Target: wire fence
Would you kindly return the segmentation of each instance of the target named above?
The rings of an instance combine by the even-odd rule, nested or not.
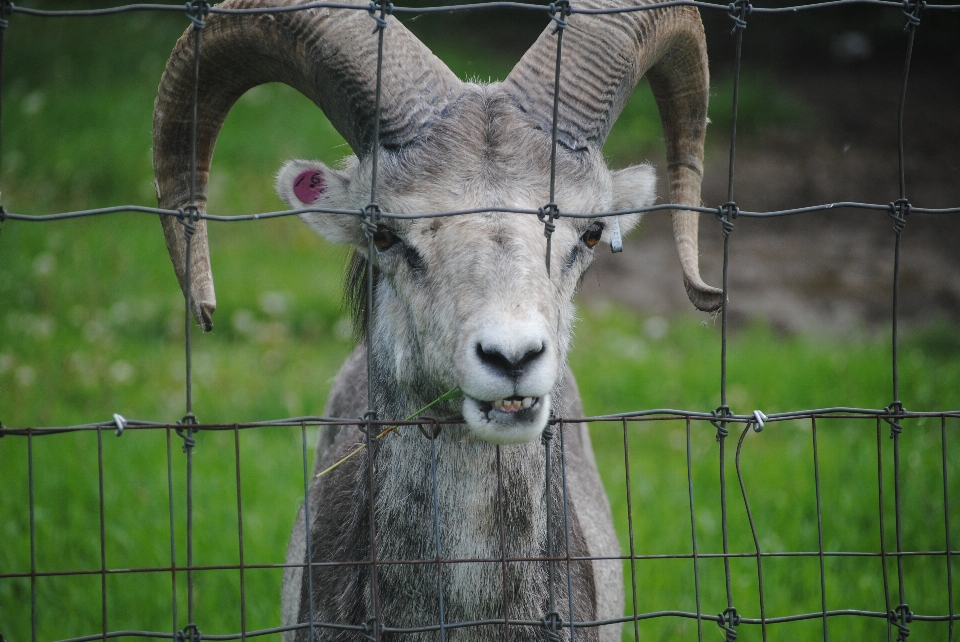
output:
[[[941,12],[960,10],[960,5],[874,0],[839,0],[796,6],[756,7],[743,0],[726,5],[686,0],[604,9],[586,9],[564,0],[545,5],[509,2],[414,8],[397,6],[385,0],[363,6],[325,2],[307,3],[288,8],[227,9],[196,0],[181,5],[135,4],[102,9],[52,11],[20,7],[4,0],[0,4],[0,74],[4,34],[20,15],[47,18],[86,18],[132,12],[183,12],[192,23],[197,78],[206,17],[211,14],[258,14],[324,8],[369,12],[373,37],[378,37],[376,125],[379,121],[379,91],[382,74],[391,72],[382,52],[387,15],[511,9],[544,13],[553,21],[556,46],[550,201],[538,210],[496,207],[404,215],[381,211],[377,203],[377,163],[379,132],[374,132],[371,204],[359,211],[308,208],[234,216],[203,213],[196,203],[196,126],[193,122],[193,192],[189,206],[175,210],[128,205],[34,216],[0,210],[0,222],[39,223],[125,212],[175,218],[182,224],[189,260],[194,225],[201,220],[231,222],[268,219],[310,213],[355,215],[367,231],[369,256],[374,256],[373,230],[381,219],[441,217],[493,212],[539,217],[547,240],[546,266],[549,272],[551,232],[558,217],[588,218],[675,209],[674,204],[592,214],[561,211],[554,202],[558,108],[564,35],[570,15],[620,13],[687,5],[728,14],[736,46],[727,202],[715,207],[682,207],[716,217],[723,237],[723,301],[727,301],[730,240],[737,218],[770,218],[852,207],[892,217],[895,238],[893,250],[891,404],[881,409],[833,407],[768,414],[735,414],[727,403],[727,305],[721,309],[720,406],[711,412],[654,408],[598,417],[552,419],[544,434],[547,510],[561,513],[567,542],[555,542],[548,527],[546,555],[538,557],[501,556],[489,559],[450,559],[441,557],[436,439],[444,426],[458,424],[458,418],[397,420],[377,416],[368,350],[368,413],[362,420],[367,452],[375,452],[375,439],[390,427],[419,427],[429,447],[436,557],[424,559],[377,559],[375,502],[370,501],[370,558],[345,561],[295,564],[244,562],[240,434],[251,429],[280,428],[300,433],[306,521],[323,508],[309,505],[308,430],[321,426],[356,426],[358,420],[312,416],[242,424],[204,424],[194,415],[190,300],[185,304],[185,415],[178,424],[129,420],[116,413],[110,422],[54,427],[0,427],[0,437],[24,439],[27,443],[30,569],[0,569],[0,581],[28,579],[30,623],[31,640],[38,639],[38,617],[55,617],[56,608],[44,610],[38,602],[38,581],[50,577],[99,576],[102,630],[69,638],[69,642],[125,637],[146,637],[184,641],[243,639],[288,631],[309,632],[309,639],[348,636],[379,640],[426,633],[443,640],[466,628],[498,631],[506,641],[514,634],[526,639],[569,640],[604,625],[621,624],[639,640],[639,623],[660,617],[696,621],[697,640],[716,636],[704,626],[717,625],[727,642],[759,630],[764,641],[775,626],[800,621],[819,622],[823,641],[829,639],[828,621],[842,616],[885,622],[887,639],[906,640],[920,622],[945,623],[936,635],[954,640],[953,565],[960,551],[952,549],[948,469],[950,426],[959,426],[960,410],[909,412],[900,400],[898,345],[900,238],[910,215],[958,215],[960,207],[934,209],[915,206],[909,201],[904,175],[903,113],[915,37],[922,18],[935,21]],[[785,210],[756,212],[739,210],[734,197],[741,47],[751,15],[785,14],[851,5],[871,6],[880,11],[901,11],[905,22],[905,58],[898,116],[899,199],[890,203],[837,202]],[[88,432],[97,434],[100,568],[40,571],[36,563],[34,443],[40,437]],[[107,565],[103,434],[157,433],[165,436],[170,565],[145,568],[114,568]],[[816,495],[817,549],[782,552],[762,549],[740,458],[747,436],[785,421],[809,423]],[[616,557],[573,555],[570,546],[565,427],[587,420],[604,430],[622,430],[629,554]],[[821,440],[817,427],[837,418],[869,423],[876,436],[878,551],[831,551],[825,542],[821,493]],[[647,554],[636,551],[631,478],[631,438],[637,426],[654,426],[669,419],[683,423],[690,552]],[[303,568],[304,573],[323,565],[366,568],[372,578],[366,620],[354,622],[310,622],[292,626],[247,630],[245,579],[252,571]],[[438,622],[427,626],[399,628],[383,620],[377,592],[377,572],[396,565],[436,567],[437,582],[452,564],[498,563],[503,569],[504,612],[502,618],[446,621],[441,589]],[[194,453],[198,432],[233,433],[239,544],[238,564],[196,564]],[[936,550],[908,550],[904,545],[901,445],[906,423],[939,419],[940,462],[943,494],[944,548]],[[170,631],[113,630],[107,608],[109,579],[127,573],[170,573]],[[576,619],[571,578],[578,563],[617,559],[628,568],[632,610],[622,617],[600,620]],[[698,533],[692,455],[698,427],[714,430],[718,454],[722,550],[705,552]],[[765,602],[764,569],[779,559],[810,558],[818,563],[820,610],[772,616]],[[660,560],[683,560],[693,580],[696,610],[645,610],[638,589],[638,564]],[[239,573],[240,631],[220,634],[200,633],[204,623],[196,614],[195,577],[220,571]],[[837,558],[871,561],[882,576],[883,603],[870,608],[837,608],[828,598],[825,567]],[[506,604],[508,564],[545,563],[549,570],[549,607],[540,620],[512,619]],[[912,558],[942,559],[945,581],[934,589],[946,592],[942,611],[913,612],[906,562]],[[729,439],[735,437],[734,466],[753,550],[738,550],[730,543],[732,503],[728,487]],[[719,614],[702,606],[705,564],[721,560],[725,606]],[[756,597],[745,595],[730,567],[746,559],[756,568]],[[498,445],[495,449],[502,538],[504,477]],[[175,475],[175,443],[182,445],[184,478]],[[183,515],[175,514],[175,486],[183,486],[185,503]],[[375,495],[374,457],[366,458],[370,497]],[[177,563],[177,535],[185,534],[186,565]],[[373,270],[367,270],[368,309],[373,310]],[[882,464],[892,454],[892,518],[889,481]],[[742,603],[755,600],[758,616],[744,617]],[[568,599],[568,622],[559,615],[558,600]],[[307,527],[307,560],[313,560]],[[889,520],[893,520],[894,543],[889,541]],[[373,314],[366,318],[370,337]],[[189,266],[186,291],[191,292]],[[177,582],[186,573],[186,587]]]

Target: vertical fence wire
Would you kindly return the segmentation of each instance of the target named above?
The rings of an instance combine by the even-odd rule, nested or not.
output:
[[[729,238],[733,228],[733,219],[737,215],[733,197],[739,100],[739,90],[741,71],[741,60],[743,32],[746,24],[744,19],[749,5],[743,0],[738,0],[737,4],[731,4],[731,10],[729,14],[735,25],[733,29],[736,40],[733,94],[731,112],[730,144],[728,170],[727,202],[719,212],[722,225],[723,249],[721,327],[721,345],[720,414],[728,414],[727,395],[727,327],[729,288],[728,272],[729,268]]]
[[[544,234],[546,238],[545,265],[548,279],[551,273],[552,235],[555,229],[555,221],[559,214],[559,209],[556,203],[556,172],[561,70],[564,32],[567,25],[565,18],[569,14],[570,6],[568,0],[562,0],[549,6],[550,15],[556,24],[553,31],[557,41],[555,62],[551,127],[551,144],[549,194],[549,203],[541,209],[539,217],[544,224]],[[558,627],[563,624],[556,607],[556,588],[553,531],[552,502],[552,449],[554,433],[553,426],[548,424],[544,432],[546,495],[547,558],[551,558],[548,564],[548,612],[543,619],[543,624],[550,642],[559,642]],[[568,591],[569,640],[573,642],[575,635],[573,605],[565,469],[562,476],[563,488],[563,515],[565,538],[566,572]],[[563,425],[561,420],[559,427],[563,443]],[[563,461],[563,449],[561,445],[561,461]]]
[[[702,612],[699,567],[699,558],[696,529],[695,506],[692,470],[691,418],[686,417],[686,459],[690,522],[692,546],[692,554],[694,577],[698,642],[703,642]]]
[[[552,642],[559,642],[557,627],[559,617],[556,608],[556,562],[553,558],[555,554],[553,533],[552,463],[554,430],[552,425],[548,424],[544,430],[542,439],[544,450],[545,499],[546,521],[546,549],[548,577],[548,611],[543,618],[543,623],[548,639]]]
[[[386,15],[392,11],[392,5],[386,0],[381,0],[379,5],[371,3],[370,14],[376,23],[377,49],[373,139],[372,144],[370,203],[365,210],[365,233],[367,241],[367,340],[367,380],[368,410],[366,414],[365,434],[367,458],[367,471],[369,486],[370,593],[370,606],[371,612],[366,624],[372,627],[371,638],[376,642],[380,642],[382,623],[380,619],[379,598],[378,557],[376,533],[376,490],[374,461],[376,454],[376,446],[373,433],[373,422],[377,417],[374,395],[373,372],[373,350],[372,346],[374,318],[374,274],[375,253],[374,238],[379,216],[379,207],[377,203],[378,164],[379,154],[383,55],[384,37],[387,26]],[[374,13],[379,9],[380,15]]]
[[[102,640],[106,641],[108,632],[107,605],[107,575],[105,533],[104,473],[102,428],[97,428],[98,469],[98,484],[99,518],[100,560],[101,600]]]
[[[239,575],[241,640],[245,642],[247,635],[246,610],[245,569],[243,526],[242,491],[239,434],[239,425],[234,424],[233,432],[234,440],[235,467],[236,479],[237,513],[238,539]]]
[[[194,531],[193,514],[193,470],[192,461],[193,455],[192,438],[188,436],[184,446],[186,458],[186,554],[187,576],[187,603],[188,625],[183,631],[192,630],[195,625],[194,598],[194,573],[193,540]]]
[[[566,558],[567,599],[568,603],[570,642],[575,642],[575,628],[574,595],[572,579],[572,560],[570,544],[570,527],[566,461],[565,437],[563,418],[558,421],[560,437],[560,451],[563,515]]]
[[[546,271],[549,279],[551,270],[552,236],[555,229],[555,221],[560,215],[559,209],[556,203],[556,162],[558,127],[559,111],[559,105],[563,35],[567,26],[566,17],[570,15],[571,8],[568,0],[559,0],[549,5],[549,15],[555,23],[553,33],[557,39],[556,55],[554,71],[553,104],[552,110],[549,203],[541,208],[538,218],[544,225],[544,234],[546,238],[546,252],[545,259]]]
[[[193,300],[192,285],[192,239],[198,219],[197,188],[197,145],[199,76],[201,45],[201,36],[203,25],[199,18],[188,14],[193,21],[192,29],[194,48],[192,100],[190,131],[190,203],[185,209],[185,215],[182,220],[186,245],[185,260],[185,377],[186,416],[183,423],[196,423],[188,419],[193,417],[192,398],[192,307]]]
[[[625,467],[625,481],[627,512],[627,518],[630,554],[632,609],[634,637],[635,642],[639,642],[639,624],[637,602],[636,555],[632,500],[632,489],[631,485],[628,428],[628,423],[626,419],[622,420],[623,431],[624,461]]]
[[[306,576],[306,582],[308,589],[309,641],[313,642],[317,640],[314,626],[315,618],[314,608],[313,563],[311,529],[312,521],[310,509],[310,497],[309,493],[310,477],[308,465],[308,453],[306,435],[306,425],[304,421],[300,423],[304,502],[303,504],[304,518],[306,562],[302,571]]]
[[[912,619],[912,615],[907,604],[904,580],[901,499],[901,470],[900,461],[899,434],[893,435],[894,445],[893,453],[894,461],[894,495],[895,517],[895,535],[897,555],[896,560],[899,602],[894,612],[888,613],[898,630],[897,642],[905,642],[909,632],[906,626]]]
[[[904,152],[903,118],[914,40],[920,12],[923,5],[922,0],[916,0],[916,4],[911,7],[911,2],[906,0],[903,13],[909,19],[904,29],[907,33],[907,42],[902,83],[898,107],[897,136],[899,199],[895,204],[891,204],[891,214],[895,221],[894,227],[895,237],[892,303],[892,344],[891,351],[893,398],[890,408],[893,413],[902,413],[903,407],[899,393],[898,349],[899,279],[902,232],[911,207],[906,195]],[[889,618],[898,631],[897,641],[904,642],[909,634],[908,624],[912,621],[912,615],[907,602],[904,584],[904,566],[902,534],[900,440],[902,428],[899,419],[895,418],[890,421],[893,443],[895,528],[897,557],[898,605],[894,612],[888,611]]]
[[[29,429],[27,434],[28,450],[28,476],[29,498],[29,521],[30,543],[30,578],[31,620],[31,642],[37,642],[37,586],[36,547],[35,488],[33,446],[33,431]]]
[[[827,604],[825,582],[825,564],[821,492],[819,458],[819,453],[817,433],[817,422],[815,416],[811,421],[815,489],[818,537],[818,555],[820,579],[820,588],[822,619],[822,633],[824,642],[828,642]]]
[[[735,25],[732,32],[736,37],[736,45],[728,175],[727,204],[720,210],[723,239],[722,297],[721,318],[721,355],[720,406],[716,412],[720,418],[716,423],[719,446],[719,463],[722,541],[727,607],[720,615],[719,626],[724,630],[726,642],[733,642],[737,636],[736,628],[741,621],[734,604],[731,576],[725,469],[725,441],[728,434],[727,424],[723,419],[730,414],[727,398],[727,354],[729,285],[730,237],[736,212],[733,196],[739,91],[743,32],[746,25],[745,19],[749,6],[747,0],[738,0],[730,6],[729,15]]]
[[[194,46],[192,98],[190,132],[190,201],[182,221],[185,240],[185,383],[186,413],[182,421],[184,427],[176,431],[183,441],[183,450],[186,460],[186,553],[187,575],[187,626],[177,632],[177,639],[191,642],[200,637],[195,614],[193,539],[194,532],[193,509],[193,452],[197,421],[193,411],[192,386],[192,325],[193,293],[192,254],[194,250],[192,240],[196,225],[199,221],[197,178],[197,133],[198,125],[200,60],[205,0],[197,0],[186,5],[187,16],[193,24],[191,30]]]
[[[941,417],[941,448],[944,507],[945,540],[947,587],[947,595],[949,619],[948,630],[948,642],[953,642],[954,624],[955,617],[953,603],[952,553],[950,521],[948,482],[947,448],[946,429],[946,417]]]
[[[888,642],[892,641],[892,621],[889,616],[891,612],[890,603],[890,590],[887,563],[887,553],[885,539],[885,510],[883,490],[883,473],[882,422],[879,416],[876,420],[876,442],[878,477],[879,526],[880,536],[880,556],[884,593],[885,611],[888,615],[887,620],[887,636]]]
[[[431,481],[433,501],[434,534],[435,544],[438,602],[439,628],[440,642],[446,642],[446,620],[443,581],[443,566],[441,552],[441,535],[439,511],[439,499],[437,469],[437,456],[436,441],[439,434],[439,427],[435,422],[430,437],[431,459]]]
[[[725,453],[726,423],[720,423],[717,439],[719,443],[719,475],[722,543],[727,608],[720,615],[719,626],[724,630],[726,642],[733,642],[737,635],[735,627],[739,624],[739,617],[734,605],[730,563],[727,492],[726,485],[725,460]]]
[[[172,626],[171,631],[175,639],[178,628],[178,602],[177,579],[176,541],[175,520],[172,459],[172,441],[171,428],[166,428],[167,483],[168,493],[169,528],[171,588],[171,608]]]
[[[551,125],[551,144],[549,194],[549,202],[540,218],[544,223],[544,233],[546,238],[545,265],[548,279],[551,271],[552,237],[555,218],[560,214],[556,202],[556,177],[557,143],[563,35],[566,27],[564,8],[569,10],[569,3],[564,0],[561,4],[560,16],[557,15],[557,4],[551,5],[550,14],[556,23],[553,33],[556,37],[556,55],[554,69],[553,101]],[[554,557],[552,506],[552,449],[554,433],[553,426],[548,423],[543,435],[545,454],[547,553],[548,558]],[[551,558],[548,564],[548,612],[543,619],[544,627],[551,642],[559,642],[558,626],[562,624],[556,605],[555,584],[555,572],[556,562]],[[571,579],[569,539],[567,536],[565,550],[567,560],[566,567],[569,606],[568,615],[570,622],[570,638],[572,642],[574,634],[572,600],[569,590]],[[565,533],[567,528],[565,473],[563,476],[564,522]],[[562,441],[562,421],[559,427]]]
[[[503,642],[509,642],[510,638],[508,587],[508,576],[506,542],[505,510],[504,503],[504,491],[502,475],[501,446],[496,444],[495,451],[495,459],[497,478],[497,497],[499,520],[500,551],[501,555],[500,561],[502,580]]]

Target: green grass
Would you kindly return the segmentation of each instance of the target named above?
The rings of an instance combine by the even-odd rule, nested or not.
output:
[[[716,328],[675,321],[664,334],[661,322],[613,309],[585,318],[572,360],[589,413],[663,407],[708,410],[716,406],[719,372]],[[889,350],[884,339],[841,341],[810,337],[778,337],[761,324],[733,337],[728,358],[729,402],[738,413],[769,412],[836,406],[883,408],[889,397]],[[762,432],[746,434],[740,462],[762,552],[818,551],[812,425],[806,420],[768,424]],[[831,419],[816,422],[825,551],[880,552],[876,421]],[[692,554],[686,460],[686,426],[680,421],[629,424],[631,484],[637,554]],[[944,550],[944,523],[939,419],[907,421],[901,442],[904,550]],[[947,326],[913,336],[902,348],[901,397],[914,409],[953,408],[958,404],[957,332]],[[717,430],[707,422],[692,422],[690,443],[699,553],[722,551]],[[818,558],[780,557],[763,560],[766,616],[775,617],[821,610]],[[825,577],[828,609],[884,610],[882,566],[876,558],[826,558]],[[636,563],[641,611],[695,609],[693,564],[688,560],[650,560]],[[618,524],[622,549],[629,551],[622,426],[608,423],[594,425],[594,448]],[[914,612],[947,613],[946,566],[942,558],[908,558],[905,564],[907,593]],[[743,426],[735,426],[726,442],[726,487],[731,551],[755,552],[736,472],[734,451]],[[741,616],[759,618],[757,567],[754,559],[731,560],[734,600]],[[887,424],[880,428],[887,551],[895,547],[893,449]],[[719,560],[702,560],[700,583],[704,613],[715,614],[727,607],[723,567]],[[885,633],[884,621],[839,616],[830,620],[831,639],[877,639]],[[663,619],[641,623],[642,639],[696,639],[695,620]],[[822,639],[818,620],[769,627],[770,640]],[[957,421],[948,422],[948,461],[951,498],[955,492],[960,449],[955,442]],[[918,622],[923,639],[945,639],[945,628]],[[896,567],[889,562],[891,598],[896,606]],[[757,627],[741,632],[741,639],[760,639]],[[951,523],[953,541],[959,529]],[[705,625],[710,637],[715,624]]]
[[[182,300],[155,221],[143,215],[126,214],[51,224],[5,222],[0,232],[0,417],[6,426],[58,426],[108,420],[115,411],[129,418],[176,422],[185,412]],[[138,15],[96,20],[45,20],[14,15],[6,35],[2,170],[3,202],[8,211],[34,214],[123,203],[154,205],[149,149],[153,98],[166,55],[185,24],[181,17]],[[219,302],[215,332],[194,336],[194,410],[203,422],[241,422],[321,412],[331,379],[351,346],[349,322],[339,303],[339,281],[346,250],[330,246],[294,220],[211,226]],[[37,571],[98,571],[101,563],[99,460],[103,462],[103,545],[110,570],[170,566],[170,505],[173,501],[176,564],[185,565],[185,463],[178,436],[132,429],[118,439],[111,431],[0,439],[0,574],[30,571],[28,451],[32,450]],[[665,321],[611,306],[583,311],[572,360],[589,414],[659,407],[710,410],[719,404],[719,328],[687,319]],[[201,432],[194,458],[194,563],[233,566],[239,563],[236,452],[239,448],[244,564],[280,563],[303,485],[300,429]],[[884,338],[783,337],[758,324],[730,338],[728,399],[735,412],[776,411],[837,405],[882,407],[890,401],[889,348]],[[286,157],[307,155],[332,163],[349,151],[312,104],[285,87],[270,84],[246,95],[231,114],[217,145],[210,211],[234,213],[280,209],[270,178]],[[818,547],[810,422],[783,422],[745,436],[741,465],[762,551],[812,551]],[[642,555],[691,553],[685,424],[673,421],[628,425],[635,550]],[[818,421],[824,547],[833,551],[879,551],[877,429],[873,421]],[[906,421],[902,443],[903,543],[907,550],[943,550],[944,532],[939,422]],[[910,410],[960,408],[960,332],[945,324],[906,337],[901,352],[901,397]],[[37,578],[38,640],[93,634],[101,630],[100,575],[78,574]],[[113,573],[106,579],[108,628],[168,631],[173,627],[170,572]],[[719,503],[719,448],[709,423],[693,422],[690,443],[699,553],[722,551]],[[821,607],[817,558],[766,558],[763,563],[767,616],[815,612]],[[884,609],[882,570],[877,558],[830,558],[825,561],[828,608]],[[695,610],[692,562],[688,559],[637,561],[639,610]],[[648,88],[642,86],[630,100],[605,149],[615,166],[660,157],[657,120]],[[207,635],[240,631],[240,575],[233,570],[195,573],[196,621]],[[625,552],[629,550],[622,426],[606,423],[593,426],[595,447]],[[741,127],[751,131],[803,117],[802,111],[761,76],[746,76],[742,88]],[[943,558],[907,557],[907,599],[917,613],[947,613]],[[247,630],[278,625],[280,572],[249,568],[244,577]],[[508,53],[473,50],[446,37],[430,42],[463,77],[502,78],[514,61]],[[0,634],[12,642],[30,640],[30,578],[0,579]],[[726,473],[731,551],[754,551],[733,460],[738,430],[727,441]],[[742,616],[759,617],[756,561],[731,561],[733,599]],[[700,581],[703,613],[714,614],[726,607],[722,562],[702,559]],[[696,622],[664,617],[640,623],[642,639],[696,639]],[[882,638],[884,622],[842,616],[830,620],[831,639]],[[894,548],[892,449],[885,424],[881,434],[887,549]],[[951,512],[956,516],[960,456],[956,420],[947,423]],[[820,639],[820,622],[770,626],[770,640]],[[716,84],[711,114],[718,131],[729,99],[729,83]],[[915,639],[945,639],[945,624],[913,623]],[[186,573],[176,576],[179,626],[186,622]],[[777,95],[777,110],[760,109],[760,93]],[[888,561],[892,604],[896,604],[896,568]],[[743,626],[740,639],[760,640],[758,628]],[[719,631],[707,622],[704,639],[719,639]],[[168,492],[168,447],[173,493]]]

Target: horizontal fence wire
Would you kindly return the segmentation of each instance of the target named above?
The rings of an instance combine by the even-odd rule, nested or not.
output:
[[[371,204],[359,211],[311,208],[223,217],[199,211],[196,204],[196,113],[198,72],[195,66],[191,206],[175,210],[130,205],[39,215],[18,214],[0,209],[0,221],[48,222],[118,213],[137,213],[178,219],[184,225],[188,260],[185,314],[186,415],[177,423],[130,420],[116,413],[111,420],[79,425],[35,427],[0,427],[0,437],[24,438],[27,444],[30,569],[0,570],[0,580],[30,579],[31,640],[37,640],[39,610],[37,580],[51,577],[100,576],[101,632],[67,639],[72,642],[123,637],[142,637],[190,642],[243,639],[292,631],[309,631],[310,641],[322,637],[321,631],[351,632],[377,642],[384,636],[437,633],[442,642],[450,631],[478,627],[501,631],[504,639],[544,634],[549,641],[574,640],[579,630],[631,623],[638,638],[640,622],[664,617],[696,620],[698,640],[704,639],[703,622],[718,626],[727,642],[736,639],[741,625],[758,626],[765,641],[770,625],[819,619],[826,642],[830,618],[858,617],[885,621],[888,639],[907,640],[913,622],[947,622],[950,641],[954,635],[952,563],[959,550],[952,550],[948,471],[948,420],[960,419],[960,410],[908,412],[899,398],[898,345],[898,277],[901,234],[909,214],[956,215],[960,208],[922,208],[907,200],[903,158],[903,111],[915,33],[921,17],[960,9],[960,5],[874,0],[845,0],[779,7],[755,7],[746,0],[725,4],[681,0],[641,6],[589,10],[561,0],[548,6],[511,1],[416,8],[396,6],[384,0],[366,5],[317,2],[282,8],[228,9],[197,0],[182,4],[133,4],[100,9],[46,10],[21,7],[5,0],[0,3],[0,57],[3,33],[21,18],[89,18],[135,12],[184,12],[192,23],[195,62],[199,65],[205,16],[212,14],[268,14],[321,8],[368,11],[376,25],[372,32],[378,38],[376,114],[380,91],[386,16],[512,9],[544,13],[554,21],[557,46],[554,92],[550,202],[538,210],[496,207],[409,214],[383,212],[377,205],[376,179],[379,132],[374,132]],[[668,409],[647,409],[596,417],[551,419],[544,433],[548,523],[546,556],[508,556],[504,540],[504,506],[500,446],[496,446],[501,542],[500,556],[464,559],[443,557],[439,522],[436,438],[445,427],[463,423],[462,417],[401,421],[377,416],[371,364],[368,360],[368,413],[359,419],[306,416],[247,423],[204,424],[194,415],[192,405],[190,240],[192,224],[199,220],[241,222],[315,213],[356,215],[367,231],[368,250],[373,256],[373,230],[379,220],[456,216],[494,212],[538,216],[547,233],[546,267],[549,273],[549,231],[556,218],[594,218],[681,208],[716,216],[724,239],[723,300],[727,301],[730,240],[736,218],[773,218],[848,208],[887,214],[893,218],[895,235],[892,316],[892,403],[884,409],[836,407],[765,414],[758,409],[750,414],[734,414],[727,402],[727,304],[721,309],[720,406],[711,412]],[[714,208],[667,204],[627,210],[586,213],[561,211],[554,203],[557,126],[563,36],[568,16],[648,11],[675,5],[725,12],[732,21],[736,52],[727,202]],[[906,21],[907,43],[898,120],[899,200],[884,204],[840,202],[775,211],[753,212],[738,209],[734,197],[738,97],[742,41],[750,15],[785,14],[852,6],[901,11]],[[388,429],[422,432],[430,447],[435,557],[420,559],[378,558],[373,456],[368,458],[370,558],[322,563],[313,560],[309,525],[321,507],[310,505],[307,428],[360,426],[368,454]],[[37,570],[34,441],[70,433],[97,433],[99,567],[56,571]],[[144,435],[159,431],[165,435],[170,565],[112,569],[107,562],[103,431]],[[244,430],[282,427],[300,433],[307,554],[306,563],[256,563],[245,559],[240,442]],[[749,435],[809,421],[816,495],[817,549],[796,551],[763,550],[742,469],[740,456]],[[598,430],[622,429],[630,553],[617,556],[571,555],[564,429],[587,420]],[[821,497],[820,422],[838,419],[871,423],[875,429],[878,484],[879,551],[833,550],[825,544]],[[691,553],[637,553],[631,492],[630,426],[656,426],[671,421],[685,424],[686,477]],[[453,564],[493,564],[503,570],[503,617],[451,622],[445,615],[441,588],[438,623],[419,627],[393,627],[382,619],[377,586],[377,570],[394,566],[427,566],[435,568],[439,588],[446,568]],[[317,567],[367,568],[372,576],[367,619],[361,623],[321,622],[311,612],[305,624],[251,630],[247,628],[246,578],[254,570],[303,569],[310,583]],[[233,433],[239,564],[198,564],[194,562],[194,482],[193,449],[201,433]],[[938,550],[906,550],[902,539],[901,441],[904,421],[939,419],[946,547]],[[142,573],[170,574],[171,626],[170,631],[111,630],[107,607],[108,577]],[[600,620],[575,618],[572,577],[574,564],[615,560],[630,566],[632,605],[630,615]],[[784,558],[817,559],[820,611],[770,616],[765,605],[764,562]],[[699,543],[691,450],[701,429],[714,434],[718,449],[722,552],[705,551]],[[637,563],[660,560],[692,560],[696,610],[646,610],[641,607],[637,586]],[[882,610],[835,608],[827,597],[825,564],[828,560],[860,558],[880,561],[885,602]],[[194,586],[196,574],[236,570],[240,576],[240,632],[221,636],[201,631]],[[507,565],[522,563],[546,564],[549,570],[549,608],[541,620],[511,619],[507,602]],[[904,559],[942,558],[946,566],[946,613],[914,613],[906,589]],[[729,542],[731,501],[728,496],[726,438],[738,430],[734,465],[753,550],[740,550]],[[732,582],[731,561],[744,559],[756,561],[759,618],[742,616],[743,590]],[[723,561],[725,609],[719,614],[702,610],[703,564],[711,560]],[[185,458],[185,520],[181,524],[175,513],[174,437],[179,438]],[[887,543],[884,458],[886,441],[892,441],[894,550]],[[185,529],[186,565],[178,564],[175,541],[179,529]],[[179,573],[186,573],[186,624],[180,610],[184,587],[178,584]],[[563,541],[556,541],[551,525],[556,518],[563,522]],[[368,285],[368,310],[374,311],[372,280]],[[367,336],[371,336],[373,313],[367,316]],[[888,576],[888,559],[896,569],[895,579]],[[565,607],[569,622],[558,612]],[[890,602],[896,584],[896,604]]]
[[[198,6],[203,6],[206,14],[250,15],[275,14],[322,8],[368,11],[367,6],[342,3],[320,2],[305,3],[287,7],[231,9],[193,0],[184,4],[131,4],[107,8],[71,10],[47,10],[23,7],[8,3],[12,13],[41,17],[97,17],[135,12],[165,12],[194,14]],[[435,13],[453,13],[463,11],[516,9],[548,14],[550,7],[543,4],[493,1],[488,3],[473,3],[444,5],[431,7],[406,7],[393,5],[390,13],[400,15],[417,15]],[[905,3],[892,0],[833,0],[826,2],[818,2],[772,7],[757,7],[750,5],[750,14],[790,14],[821,9],[855,6],[869,6],[893,9],[904,9]],[[660,8],[679,6],[690,6],[708,10],[732,11],[730,4],[702,2],[695,0],[672,0],[654,5],[644,5],[599,9],[584,9],[571,4],[567,15],[584,15],[615,14],[648,11]],[[936,3],[923,3],[923,11],[954,11],[960,9],[960,4]],[[909,3],[907,10],[912,11],[913,3]]]

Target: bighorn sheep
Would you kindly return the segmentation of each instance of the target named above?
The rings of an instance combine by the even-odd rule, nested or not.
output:
[[[415,431],[380,441],[374,466],[376,553],[379,560],[490,560],[442,565],[439,590],[436,565],[387,564],[378,569],[380,627],[424,627],[438,624],[442,596],[446,623],[480,620],[541,620],[548,612],[547,563],[532,561],[501,564],[501,536],[509,559],[543,557],[550,529],[558,556],[566,556],[566,532],[558,507],[549,526],[545,506],[548,491],[556,508],[564,500],[560,485],[544,490],[545,451],[537,440],[551,416],[583,416],[576,384],[565,363],[575,314],[571,297],[599,242],[610,242],[614,218],[558,218],[552,237],[552,271],[544,269],[544,229],[536,217],[498,212],[456,217],[382,220],[374,235],[375,255],[370,258],[360,216],[305,213],[300,218],[326,238],[355,246],[358,268],[375,270],[373,329],[340,370],[325,411],[330,416],[355,418],[367,411],[367,349],[372,350],[373,406],[380,418],[403,418],[457,385],[465,396],[436,409],[439,415],[462,415],[464,424],[443,429],[436,441],[441,549],[435,549],[429,443]],[[556,40],[549,26],[502,83],[463,83],[394,17],[386,18],[376,197],[384,213],[413,214],[486,207],[537,209],[549,201]],[[654,201],[654,170],[644,165],[611,172],[602,157],[603,143],[639,78],[646,73],[656,98],[665,135],[670,201],[699,206],[708,87],[707,59],[700,15],[690,6],[618,14],[572,15],[565,33],[557,134],[556,201],[561,212],[599,213],[644,207]],[[276,190],[289,206],[359,211],[370,202],[377,45],[370,16],[363,10],[314,8],[273,14],[209,16],[202,38],[197,119],[197,203],[202,211],[215,140],[230,107],[246,90],[265,82],[282,81],[314,100],[355,152],[338,171],[317,162],[292,160],[279,171]],[[283,623],[316,622],[361,625],[370,617],[369,485],[365,455],[312,482],[309,492],[312,562],[360,561],[359,565],[317,565],[306,575],[306,527],[302,508],[288,548],[282,596]],[[193,39],[188,32],[176,45],[160,85],[154,121],[154,159],[160,207],[181,209],[191,201],[190,131],[194,66]],[[570,555],[585,557],[621,555],[584,424],[565,425]],[[610,559],[570,563],[574,618],[579,623],[622,616],[622,564]],[[693,305],[705,311],[720,307],[721,292],[703,283],[698,272],[697,213],[675,210],[673,222],[684,280]],[[211,329],[215,302],[205,223],[200,220],[192,244],[192,313],[204,329]],[[328,429],[319,436],[314,473],[328,467],[362,439],[354,428]],[[186,288],[184,232],[175,219],[163,218],[166,242],[182,287]],[[500,638],[503,630],[487,625],[447,630],[449,635],[473,641]],[[618,641],[620,626],[577,628],[579,639]],[[222,7],[291,6],[303,0],[228,0]],[[566,581],[557,581],[556,609],[563,622],[570,622]],[[361,640],[360,631],[316,628],[321,639]],[[510,634],[524,640],[545,639],[543,629],[514,625]],[[619,0],[581,0],[576,8],[614,8]],[[624,233],[638,222],[639,215],[627,214],[616,221]],[[417,640],[440,639],[434,630],[412,634]],[[559,448],[552,448],[555,470],[560,471]],[[307,640],[308,628],[287,635]],[[494,470],[500,463],[502,494]]]

